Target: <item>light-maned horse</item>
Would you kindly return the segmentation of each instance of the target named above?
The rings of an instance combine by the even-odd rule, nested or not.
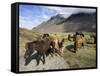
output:
[[[84,48],[85,43],[85,39],[84,34],[76,32],[76,33],[74,37],[74,50],[78,50],[79,47],[80,49],[83,45]]]

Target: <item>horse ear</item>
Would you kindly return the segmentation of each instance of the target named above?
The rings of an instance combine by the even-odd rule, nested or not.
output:
[[[63,38],[62,41],[63,42],[66,40]]]

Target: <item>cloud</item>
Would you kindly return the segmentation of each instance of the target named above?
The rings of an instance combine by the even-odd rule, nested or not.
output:
[[[96,9],[90,8],[80,8],[68,7],[58,7],[46,6],[48,7],[44,7],[50,10],[56,11],[58,13],[64,13],[62,14],[71,13],[76,13],[83,12],[88,13],[92,13],[96,11]]]
[[[51,7],[47,6],[49,7],[44,7],[50,10],[56,11],[56,13],[63,14],[65,14],[67,17],[71,15],[72,14],[83,12],[84,13],[92,13],[96,12],[96,9],[86,8],[79,8],[67,7]]]
[[[50,11],[55,11],[55,15],[58,14],[62,14],[62,16],[66,18],[73,14],[80,13],[80,12],[87,13],[93,13],[97,11],[95,9],[87,8],[80,8],[66,7],[59,7],[47,6],[48,7],[43,7],[49,10]]]
[[[96,12],[96,9],[93,9],[89,8],[91,9],[87,8],[78,8],[77,11],[80,12],[88,13],[92,13]]]

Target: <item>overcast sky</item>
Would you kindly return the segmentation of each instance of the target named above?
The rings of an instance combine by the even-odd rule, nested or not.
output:
[[[29,5],[20,5],[19,8],[19,26],[23,28],[32,29],[34,27],[35,27],[44,21],[48,20],[50,17],[58,14],[66,14],[62,16],[67,17],[68,17],[72,14],[82,12],[88,13],[92,13],[96,11],[95,9],[91,8],[92,9],[88,8],[79,8],[65,7],[57,7],[47,6],[43,6]]]

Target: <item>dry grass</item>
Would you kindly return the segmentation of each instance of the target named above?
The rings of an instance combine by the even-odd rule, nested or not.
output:
[[[68,63],[71,69],[72,68],[79,68],[92,67],[96,67],[96,44],[86,44],[84,48],[81,48],[75,53],[71,51],[67,48],[64,49],[64,55],[63,56],[67,64]],[[41,35],[42,34],[38,33],[28,30],[24,29],[20,29],[19,40],[19,48],[20,46],[19,51],[20,54],[19,54],[21,58],[24,54],[25,52],[25,44],[26,42],[38,39]],[[69,45],[73,46],[73,41],[68,41],[67,37],[68,35],[68,33],[56,33],[58,38],[61,40],[63,38],[65,38],[65,43],[66,47],[71,46]],[[93,33],[89,33],[86,32],[84,33],[87,37],[88,38],[90,34],[91,34]],[[74,49],[72,48],[71,48],[72,50]]]
[[[34,32],[30,30],[24,29],[21,28],[19,31],[19,56],[23,56],[25,52],[25,44],[28,42],[38,39],[41,35],[40,33]]]
[[[64,57],[65,59],[69,64],[72,69],[73,67],[74,66],[76,68],[80,67],[78,68],[89,67],[95,67],[96,65],[96,52],[95,48],[97,47],[93,47],[96,45],[94,45],[90,47],[86,46],[83,48],[79,49],[76,53],[72,52],[67,49],[65,49]],[[79,67],[73,65],[77,65],[76,64],[79,65],[77,66]]]

